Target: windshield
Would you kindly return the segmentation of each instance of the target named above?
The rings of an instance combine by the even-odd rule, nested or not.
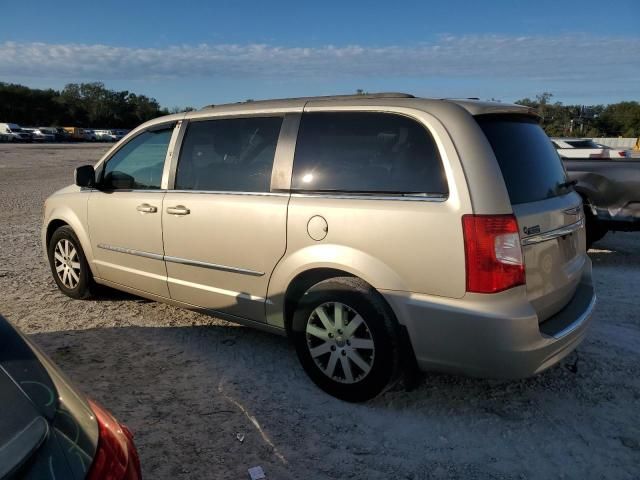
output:
[[[475,117],[490,143],[499,164],[512,204],[528,203],[546,199],[566,193],[568,188],[565,170],[561,161],[549,138],[538,124],[536,120],[526,116],[487,115]]]

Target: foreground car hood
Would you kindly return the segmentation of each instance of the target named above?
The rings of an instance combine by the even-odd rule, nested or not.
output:
[[[50,478],[49,471],[59,473],[58,478],[81,479],[85,477],[96,449],[98,438],[98,427],[94,416],[86,400],[42,352],[23,336],[6,320],[0,316],[0,480],[20,469],[19,478]]]
[[[48,422],[39,413],[29,398],[6,372],[0,369],[0,403],[2,407],[2,413],[0,417],[0,478],[4,478],[14,473],[22,467],[46,439],[49,429]]]

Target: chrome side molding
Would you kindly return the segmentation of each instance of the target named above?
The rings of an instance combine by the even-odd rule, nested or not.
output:
[[[98,244],[98,248],[115,252],[169,262],[198,267],[252,276],[262,276],[266,273],[247,269],[224,265],[210,263],[187,259],[148,252],[122,247],[115,246],[104,244]]]

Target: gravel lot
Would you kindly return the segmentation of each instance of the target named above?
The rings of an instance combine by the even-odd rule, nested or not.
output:
[[[599,301],[592,330],[586,341],[564,363],[535,378],[519,381],[492,381],[437,374],[424,375],[410,392],[400,388],[364,405],[350,405],[328,396],[312,385],[298,365],[294,351],[284,339],[183,310],[114,292],[94,301],[74,301],[59,293],[42,258],[39,237],[43,201],[49,194],[71,182],[74,166],[95,162],[109,145],[0,145],[0,312],[33,337],[84,391],[107,406],[134,431],[146,479],[246,479],[249,466],[262,465],[269,479],[575,478],[640,479],[640,234],[610,234],[592,250]]]

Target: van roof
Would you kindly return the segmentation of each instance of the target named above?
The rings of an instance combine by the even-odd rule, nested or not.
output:
[[[133,133],[143,129],[182,120],[195,119],[205,119],[212,116],[283,113],[291,111],[301,111],[305,108],[317,107],[323,109],[330,109],[336,107],[344,107],[349,108],[367,107],[371,109],[376,107],[387,108],[392,107],[417,109],[432,113],[443,118],[456,118],[462,111],[472,115],[501,114],[515,114],[532,116],[539,118],[535,109],[526,106],[497,102],[482,101],[471,98],[463,99],[441,98],[426,98],[416,97],[410,94],[395,92],[350,95],[322,96],[249,101],[217,105],[210,105],[198,110],[168,115],[151,120],[135,128]]]
[[[328,106],[332,104],[337,106],[346,104],[357,105],[384,104],[388,106],[407,106],[418,103],[424,104],[447,103],[455,104],[463,108],[473,115],[497,113],[516,113],[532,115],[537,115],[534,109],[530,107],[507,103],[483,101],[476,98],[430,98],[416,97],[411,94],[399,92],[380,92],[376,93],[324,96],[316,96],[263,100],[249,100],[241,102],[205,106],[201,110],[190,113],[205,112],[209,110],[259,110],[273,108],[282,108],[302,106],[310,103]],[[191,117],[187,113],[187,118]]]

